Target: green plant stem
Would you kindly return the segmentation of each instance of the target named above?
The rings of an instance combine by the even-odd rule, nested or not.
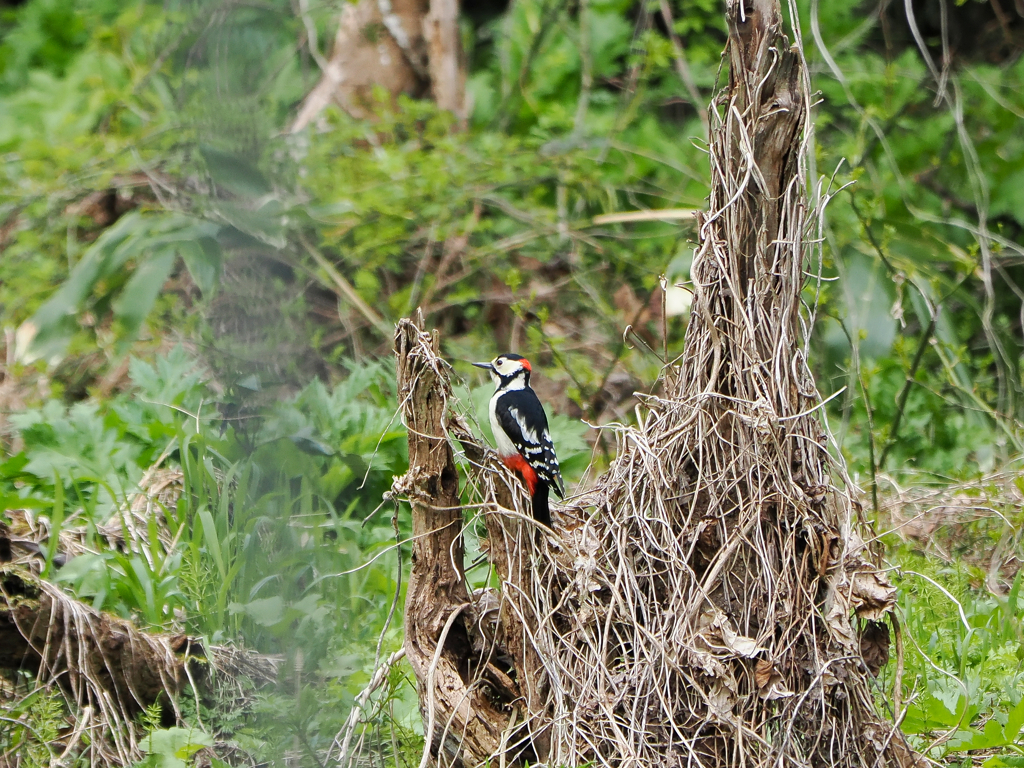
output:
[[[869,460],[871,471],[871,489],[873,510],[877,518],[879,511],[879,507],[877,485],[877,473],[878,467],[875,461],[875,449],[873,433],[873,429],[872,406],[869,393],[860,370],[858,361],[857,373],[858,381],[861,387],[863,395],[865,399],[865,408],[867,420],[868,432],[868,440]]]
[[[533,36],[529,50],[524,58],[517,78],[518,90],[506,101],[496,117],[495,122],[501,131],[507,131],[511,123],[515,113],[524,97],[525,81],[531,70],[535,59],[540,52],[541,47],[549,32],[555,27],[554,20],[555,15],[561,10],[563,5],[562,0],[552,0],[543,6],[540,16],[540,21],[537,34]]]
[[[851,348],[852,363],[855,367],[856,377],[864,398],[867,423],[867,431],[869,458],[869,463],[871,475],[872,506],[877,518],[879,508],[877,490],[877,467],[875,461],[875,450],[873,432],[873,420],[871,399],[860,369],[859,352],[845,324],[839,317],[832,315],[843,332]]]
[[[389,340],[393,334],[393,330],[359,295],[352,284],[342,276],[330,261],[311,244],[304,234],[299,233],[298,238],[300,243],[321,269],[327,274],[337,291],[359,311],[369,323]]]
[[[573,132],[578,135],[583,132],[593,84],[593,64],[591,48],[590,20],[589,0],[579,0],[578,22],[579,28],[579,50],[581,61],[581,77],[580,94],[575,115]]]
[[[897,400],[897,409],[891,425],[889,437],[878,459],[878,469],[883,468],[890,451],[898,441],[899,429],[908,399],[910,390],[914,382],[916,374],[936,327],[938,316],[938,310],[936,310],[922,336],[910,368],[907,373],[904,385]]]
[[[674,28],[674,19],[668,0],[660,0],[660,11],[666,25],[672,46],[677,72],[687,91],[692,105],[699,115],[703,128],[705,139],[710,136],[710,125],[708,111],[701,96],[694,80],[680,39]]]

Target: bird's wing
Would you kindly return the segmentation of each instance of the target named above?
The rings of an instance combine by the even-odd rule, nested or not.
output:
[[[529,390],[507,394],[495,411],[500,426],[519,452],[530,464],[545,483],[555,490],[560,498],[564,498],[564,486],[543,407],[533,392]]]

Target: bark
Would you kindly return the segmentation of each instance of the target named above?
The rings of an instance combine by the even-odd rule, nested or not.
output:
[[[519,693],[522,698],[522,716],[518,720],[520,727],[506,742],[516,747],[514,751],[520,760],[547,762],[550,745],[550,729],[547,722],[548,706],[548,679],[535,641],[538,625],[536,609],[530,605],[532,563],[530,559],[536,535],[535,527],[501,512],[515,508],[512,486],[506,483],[495,487],[493,514],[486,514],[488,557],[501,583],[500,605],[496,633],[499,646],[507,658],[512,660]]]
[[[730,0],[729,21],[730,103],[741,115],[757,115],[751,145],[747,147],[741,145],[738,131],[732,134],[729,158],[734,167],[744,167],[749,159],[758,176],[744,194],[742,213],[746,220],[744,224],[743,252],[753,256],[759,249],[762,254],[776,241],[780,224],[780,209],[787,184],[797,177],[800,148],[799,132],[805,118],[804,104],[801,94],[801,57],[782,33],[781,9],[778,0]],[[747,270],[740,276],[740,292],[744,297],[751,271]]]
[[[403,320],[398,326],[395,340],[399,397],[409,436],[409,472],[395,482],[395,492],[408,497],[412,510],[413,551],[405,614],[405,651],[416,677],[429,754],[446,766],[476,766],[487,757],[501,752],[512,703],[520,698],[519,689],[499,660],[493,639],[483,630],[488,607],[480,595],[469,595],[463,568],[462,513],[459,492],[459,476],[447,435],[450,386],[447,372],[438,356],[438,336],[422,333],[411,321]],[[487,685],[473,684],[483,679]]]
[[[206,653],[200,642],[185,635],[153,635],[140,631],[129,622],[95,610],[61,594],[23,569],[9,564],[0,569],[0,669],[25,669],[44,679],[56,680],[73,701],[84,690],[80,678],[84,677],[107,693],[126,715],[133,716],[167,694],[176,695],[189,683],[189,676],[203,678]]]
[[[458,30],[458,0],[360,0],[356,3],[345,3],[329,58],[316,57],[322,70],[321,79],[304,101],[292,126],[292,132],[300,131],[316,119],[329,104],[334,103],[355,117],[364,118],[372,114],[375,87],[394,98],[402,94],[413,97],[432,96],[441,108],[452,111],[460,119],[465,117],[465,71]]]

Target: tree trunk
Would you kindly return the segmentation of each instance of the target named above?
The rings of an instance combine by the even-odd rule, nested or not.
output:
[[[404,320],[396,344],[402,405],[410,436],[410,472],[396,487],[413,505],[415,549],[406,613],[407,638],[428,728],[428,751],[442,766],[523,763],[651,767],[910,766],[917,760],[896,728],[875,714],[869,679],[883,660],[895,592],[876,569],[859,533],[846,469],[830,456],[819,396],[803,355],[801,304],[805,259],[814,255],[821,212],[808,203],[805,161],[811,136],[809,85],[800,50],[782,34],[779,0],[728,2],[730,80],[711,110],[711,194],[692,271],[694,298],[683,354],[664,370],[664,397],[644,397],[640,425],[619,429],[617,459],[594,487],[556,511],[556,533],[539,533],[528,516],[524,490],[476,442],[452,410],[446,364],[438,357],[438,342]],[[501,584],[500,594],[467,595],[462,567],[460,494],[448,433],[466,449],[472,495],[487,524],[489,557]],[[496,689],[487,666],[497,667],[509,684]],[[438,729],[442,722],[446,749],[438,752]]]
[[[438,356],[438,336],[422,333],[411,321],[401,321],[394,340],[398,364],[398,389],[403,417],[409,433],[410,472],[395,482],[395,491],[409,499],[412,510],[413,550],[405,613],[405,651],[417,679],[428,752],[445,765],[478,765],[480,755],[499,754],[511,702],[519,698],[518,688],[490,651],[493,641],[484,633],[484,595],[469,595],[463,567],[462,514],[459,492],[459,475],[448,439],[450,386],[446,366]]]
[[[316,55],[322,74],[320,81],[305,99],[292,126],[292,132],[300,131],[316,119],[329,104],[334,103],[357,118],[370,117],[374,103],[374,88],[380,88],[392,97],[402,94],[414,97],[430,95],[442,109],[451,111],[460,119],[465,118],[465,73],[458,28],[458,0],[360,0],[356,3],[347,3],[341,14],[331,53],[328,59]]]
[[[88,758],[91,765],[131,765],[145,757],[139,745],[146,731],[137,714],[156,702],[176,709],[178,696],[191,684],[209,683],[211,668],[227,678],[245,678],[259,686],[276,681],[279,661],[240,649],[204,645],[202,640],[184,635],[145,633],[128,621],[103,613],[77,600],[14,563],[0,564],[0,669],[30,671],[41,688],[60,688],[77,725],[50,746]],[[0,524],[0,560],[10,554],[11,542]]]

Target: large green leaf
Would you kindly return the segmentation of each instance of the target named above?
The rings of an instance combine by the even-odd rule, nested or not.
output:
[[[153,254],[138,267],[113,304],[114,315],[119,319],[130,338],[136,335],[153,307],[157,297],[173,269],[177,254],[174,248],[164,247]]]
[[[220,268],[220,257],[215,238],[221,227],[211,222],[175,213],[154,215],[133,211],[109,228],[87,249],[62,285],[18,331],[17,356],[23,363],[45,358],[53,363],[62,356],[70,339],[78,330],[77,316],[97,294],[106,290],[116,317],[121,321],[126,342],[134,338],[151,309],[179,254],[187,254],[186,263],[203,293],[211,292]],[[130,260],[136,263],[135,271],[118,292],[118,279]],[[116,291],[118,296],[109,296],[111,291]],[[103,285],[109,280],[113,288]]]
[[[262,196],[271,192],[271,186],[261,172],[245,159],[231,153],[222,151],[204,144],[200,149],[210,175],[216,184],[240,196],[253,198]]]
[[[147,757],[140,765],[149,768],[186,768],[188,761],[197,750],[214,745],[212,738],[202,730],[173,727],[174,728],[154,730],[140,743],[141,749],[147,753]]]

